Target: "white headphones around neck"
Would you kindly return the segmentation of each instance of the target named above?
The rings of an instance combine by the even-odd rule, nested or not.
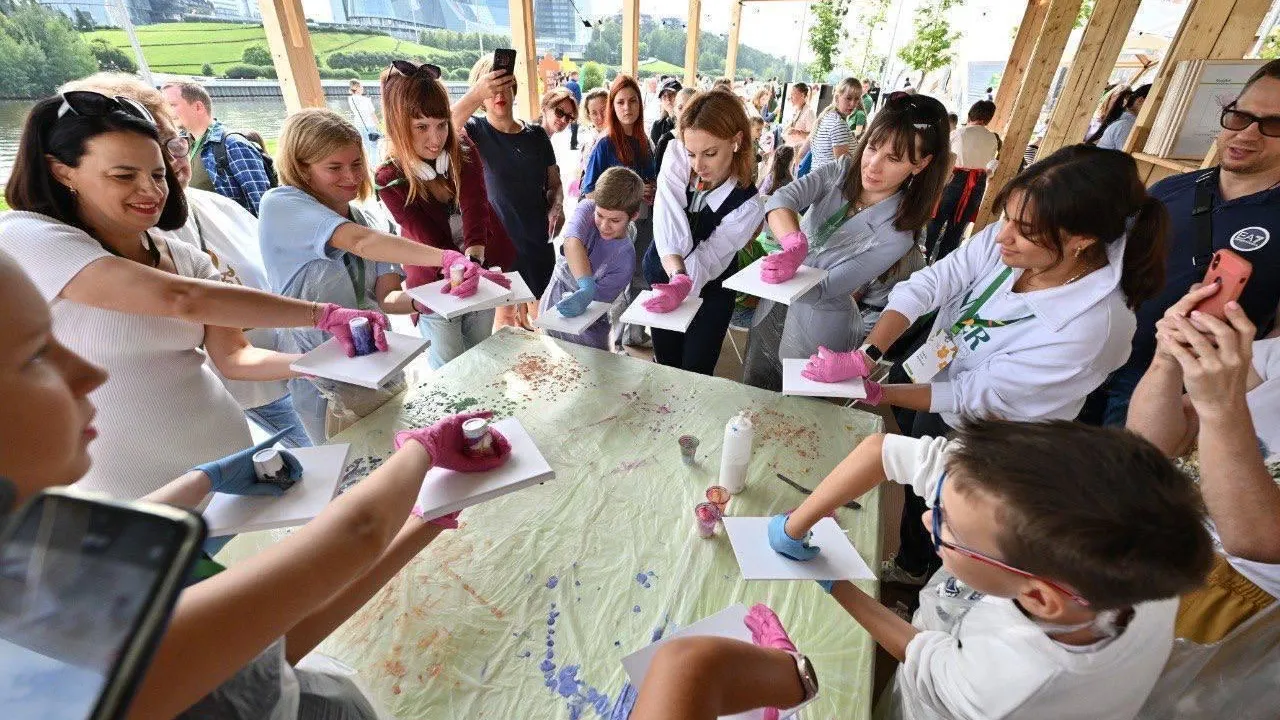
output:
[[[449,168],[449,156],[447,152],[441,152],[434,162],[434,168],[430,162],[424,161],[419,164],[419,173],[426,181],[430,182],[447,173]]]

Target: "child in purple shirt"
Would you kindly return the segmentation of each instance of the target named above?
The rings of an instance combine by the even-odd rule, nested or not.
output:
[[[639,213],[644,193],[643,180],[632,170],[622,167],[612,167],[600,175],[590,196],[579,203],[563,232],[564,239],[551,282],[541,299],[541,312],[553,306],[565,317],[581,315],[593,301],[613,302],[630,283],[636,264],[634,244],[635,230],[633,223]],[[606,314],[577,336],[547,330],[552,337],[603,350],[609,347],[610,322]]]

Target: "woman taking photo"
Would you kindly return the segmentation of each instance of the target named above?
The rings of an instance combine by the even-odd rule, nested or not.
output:
[[[861,87],[859,81],[853,78],[845,78],[835,88],[832,101],[818,117],[815,129],[811,137],[810,148],[812,159],[810,172],[814,172],[839,158],[852,153],[855,140],[852,123],[857,119],[853,117],[854,111],[861,111]],[[865,126],[866,121],[864,114],[861,124]]]
[[[424,522],[422,510],[414,505],[425,473],[434,465],[464,472],[489,470],[505,462],[511,450],[505,438],[495,437],[499,451],[492,459],[479,460],[464,453],[460,423],[475,415],[454,415],[422,429],[399,432],[393,442],[399,449],[364,479],[327,505],[317,517],[265,550],[187,587],[180,595],[130,707],[130,718],[282,718],[342,717],[348,720],[375,720],[374,707],[348,677],[294,667],[445,529],[457,527],[456,514]],[[0,483],[5,486],[0,522],[16,507],[46,488],[77,483],[91,468],[92,445],[109,440],[106,427],[96,441],[94,398],[117,381],[60,343],[50,311],[41,292],[6,255],[0,251],[0,322],[12,339],[0,348],[0,449]],[[278,487],[256,482],[250,450],[241,447],[232,455],[199,466],[162,485],[145,499],[192,509],[212,491],[235,494],[280,494]],[[153,408],[172,403],[164,396],[148,396]],[[127,435],[139,435],[137,425],[116,428]],[[171,446],[168,453],[190,455],[188,448]],[[69,583],[88,583],[74,574],[61,579]],[[104,591],[93,585],[85,593]]]
[[[331,110],[310,108],[289,116],[283,128],[275,161],[282,185],[264,194],[259,214],[259,238],[269,282],[276,293],[306,300],[336,302],[369,311],[385,324],[383,313],[407,314],[418,310],[403,291],[400,265],[433,268],[463,264],[469,276],[487,272],[455,250],[442,250],[381,231],[376,222],[353,203],[369,198],[372,187],[358,130]],[[312,440],[318,443],[377,408],[397,390],[397,383],[378,391],[319,378],[295,378],[289,382],[295,405]],[[306,353],[326,341],[322,333],[296,329],[287,335],[285,343],[297,352]]]
[[[397,60],[381,77],[383,110],[387,131],[387,159],[375,174],[378,195],[407,238],[443,250],[459,249],[476,262],[489,267],[514,268],[514,250],[488,200],[481,159],[468,140],[459,137],[451,123],[448,92],[431,65],[420,66]],[[491,335],[494,319],[494,310],[467,313],[449,321],[432,312],[421,312],[417,322],[421,335],[431,340],[429,363],[435,370]],[[441,273],[436,267],[405,266],[406,287],[415,287],[439,280]]]
[[[298,356],[253,347],[239,327],[314,327],[316,336],[344,328],[349,318],[362,314],[377,326],[386,326],[381,314],[348,312],[335,305],[292,300],[224,282],[206,254],[184,242],[167,242],[155,230],[175,230],[186,224],[188,213],[180,182],[166,153],[175,153],[171,127],[165,149],[154,117],[138,102],[87,91],[70,91],[37,103],[27,120],[5,198],[14,211],[0,217],[0,245],[26,270],[51,306],[58,333],[73,348],[114,372],[112,383],[98,390],[99,426],[110,435],[94,448],[95,467],[84,475],[83,486],[128,499],[145,495],[197,462],[248,446],[249,430],[239,405],[206,362],[206,358],[228,379],[262,381],[295,377],[289,366]]]
[[[854,151],[775,191],[765,208],[771,233],[779,239],[784,250],[766,258],[764,274],[778,273],[776,281],[788,280],[801,264],[828,270],[828,277],[789,306],[761,299],[749,337],[743,379],[746,384],[777,391],[782,387],[781,359],[805,359],[822,348],[838,352],[857,350],[865,332],[854,296],[891,271],[914,247],[915,239],[929,221],[930,211],[946,179],[949,160],[946,110],[939,101],[925,96],[900,94],[893,96],[871,126],[866,143],[859,144]]]
[[[655,241],[644,256],[644,273],[657,295],[645,305],[653,312],[671,312],[691,294],[704,300],[686,333],[653,329],[655,359],[662,364],[706,375],[713,374],[734,307],[735,293],[722,287],[722,281],[737,271],[736,254],[754,237],[764,217],[754,182],[754,151],[750,143],[750,125],[741,102],[729,92],[713,91],[692,97],[679,119],[680,138],[671,142],[661,173],[655,210],[657,230]]]

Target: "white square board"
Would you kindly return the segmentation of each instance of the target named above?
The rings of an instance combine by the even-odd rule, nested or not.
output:
[[[749,608],[742,604],[735,604],[709,617],[702,619],[624,657],[621,661],[631,683],[637,690],[641,687],[654,656],[661,645],[675,638],[698,636],[724,637],[750,643],[752,641],[750,629],[744,623]],[[763,708],[727,716],[721,716],[721,720],[758,720],[764,717]],[[794,708],[780,712],[780,720],[793,716],[806,702]]]
[[[768,540],[769,517],[724,517],[723,522],[744,578],[750,580],[838,580],[877,579],[874,574],[843,531],[831,517],[822,518],[813,528],[811,544],[820,548],[820,553],[812,560],[801,562],[784,557],[772,549]]]
[[[290,369],[305,374],[376,389],[401,370],[429,345],[429,341],[421,337],[391,332],[386,332],[388,350],[375,352],[367,355],[348,358],[336,339],[332,338],[306,354],[290,365]]]
[[[703,300],[699,297],[688,297],[675,309],[668,313],[654,313],[644,308],[643,304],[657,294],[651,290],[644,290],[622,315],[620,321],[625,323],[685,333],[702,304]]]
[[[303,477],[280,497],[241,496],[215,493],[202,514],[208,526],[210,538],[301,525],[308,522],[321,512],[335,496],[349,450],[349,443],[314,447],[288,448],[288,452],[294,455],[303,467]]]
[[[537,302],[538,298],[535,297],[525,281],[517,270],[503,273],[511,282],[511,296],[505,299],[495,300],[490,303],[472,308],[472,312],[527,302]]]
[[[825,383],[813,381],[803,377],[801,372],[809,360],[803,359],[782,359],[783,378],[782,391],[783,395],[860,399],[867,398],[865,380],[860,378],[847,380],[835,383]]]
[[[825,279],[828,274],[827,270],[802,265],[791,279],[779,284],[765,283],[761,278],[764,258],[760,258],[722,283],[725,288],[789,305]]]
[[[535,327],[546,329],[573,335],[578,335],[583,332],[610,309],[611,303],[593,301],[583,313],[577,316],[569,318],[562,315],[554,305],[541,313],[533,322]]]
[[[447,278],[428,284],[407,289],[407,294],[447,320],[475,311],[489,309],[502,303],[514,295],[513,290],[505,288],[481,276],[476,294],[466,298],[461,298],[442,292],[442,288],[449,282]]]
[[[433,466],[426,475],[418,497],[418,503],[424,510],[424,519],[430,520],[486,501],[526,487],[553,479],[555,474],[527,432],[515,417],[492,422],[492,427],[502,433],[512,445],[511,457],[503,466],[491,471],[467,474]]]

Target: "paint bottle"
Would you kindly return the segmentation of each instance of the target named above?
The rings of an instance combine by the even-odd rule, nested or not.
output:
[[[450,288],[455,288],[462,284],[465,274],[465,266],[460,263],[454,263],[449,269]]]
[[[283,479],[286,472],[284,461],[279,452],[273,447],[257,451],[252,457],[255,473],[260,482],[277,483]]]
[[[483,418],[473,418],[463,423],[462,429],[467,452],[472,455],[488,455],[493,454],[493,445],[488,420]]]
[[[372,354],[375,350],[372,328],[367,318],[363,317],[357,317],[349,320],[349,325],[355,350],[356,356],[363,356]]]
[[[748,416],[744,413],[739,413],[729,420],[725,428],[719,484],[735,495],[745,490],[748,467],[752,452],[753,426]]]

